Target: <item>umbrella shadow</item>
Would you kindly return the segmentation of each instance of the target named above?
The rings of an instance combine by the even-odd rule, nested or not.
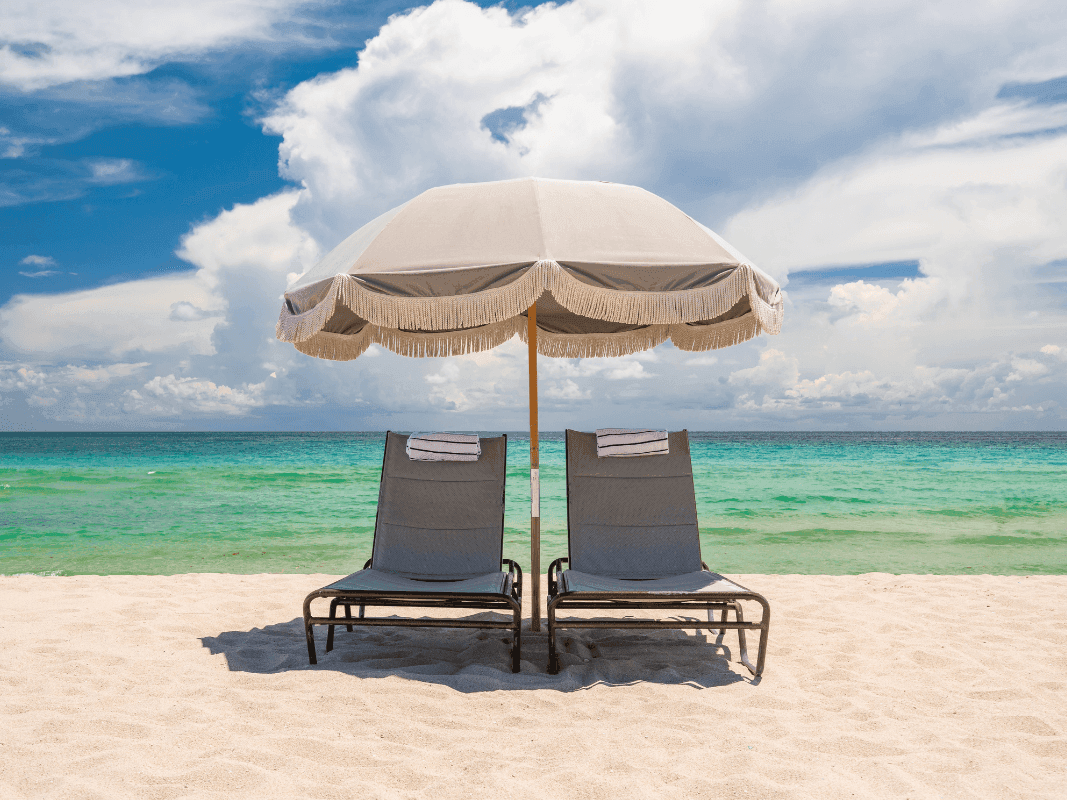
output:
[[[355,627],[351,633],[338,625],[333,651],[325,653],[325,628],[315,629],[319,664],[309,666],[302,617],[289,621],[243,631],[228,631],[200,639],[211,654],[225,656],[230,671],[263,674],[310,670],[327,670],[362,678],[398,677],[447,686],[465,693],[546,688],[564,692],[587,689],[597,685],[631,685],[645,683],[711,688],[742,682],[758,684],[734,658],[731,648],[724,643],[722,630],[714,638],[703,631],[610,629],[566,630],[556,633],[562,667],[558,675],[547,675],[547,633],[530,631],[526,621],[522,634],[522,672],[510,672],[510,637],[505,630],[390,627]],[[482,612],[463,619],[506,619],[495,612]]]

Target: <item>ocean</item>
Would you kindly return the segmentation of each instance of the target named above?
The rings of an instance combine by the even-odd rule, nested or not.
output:
[[[371,552],[384,433],[0,433],[0,575],[169,574],[192,572],[259,573],[347,573],[359,569]],[[727,573],[854,574],[868,572],[955,574],[1067,574],[1067,433],[690,433],[704,560],[716,571]],[[542,568],[567,551],[563,434],[541,434],[542,517]],[[504,554],[529,567],[528,435],[509,433]]]

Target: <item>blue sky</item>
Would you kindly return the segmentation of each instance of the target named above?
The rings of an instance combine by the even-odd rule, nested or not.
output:
[[[1060,3],[721,3],[584,0],[555,4],[261,2],[179,0],[155,11],[133,2],[13,2],[0,13],[0,429],[521,429],[525,423],[525,354],[518,342],[465,358],[412,360],[375,350],[349,365],[317,362],[272,339],[278,297],[286,283],[363,222],[435,184],[530,175],[612,180],[643,185],[718,231],[786,286],[784,333],[698,357],[666,346],[624,360],[548,360],[541,366],[544,427],[667,424],[703,429],[1064,429],[1067,385],[1067,13]]]

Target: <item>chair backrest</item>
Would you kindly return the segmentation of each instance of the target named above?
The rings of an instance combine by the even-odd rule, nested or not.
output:
[[[669,454],[628,458],[596,457],[596,434],[566,430],[566,445],[569,567],[579,571],[618,578],[653,579],[701,570],[701,559],[695,493],[687,431],[669,433]]]
[[[501,570],[506,464],[506,436],[481,439],[482,457],[473,462],[411,461],[405,451],[407,435],[387,433],[372,554],[374,568],[408,577],[441,580],[467,578]]]

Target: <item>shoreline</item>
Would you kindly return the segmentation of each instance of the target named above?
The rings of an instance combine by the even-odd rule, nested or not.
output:
[[[772,616],[766,672],[758,685],[738,661],[733,631],[720,644],[703,632],[598,630],[560,633],[572,641],[560,676],[546,675],[544,633],[523,632],[523,673],[510,674],[503,632],[398,628],[338,630],[335,651],[323,656],[324,631],[317,631],[320,665],[308,667],[299,614],[303,596],[337,577],[328,575],[191,573],[171,576],[0,576],[0,796],[191,797],[469,796],[500,792],[542,795],[565,788],[579,797],[982,797],[1059,797],[1067,777],[1067,576],[903,575],[730,575],[770,599]]]

